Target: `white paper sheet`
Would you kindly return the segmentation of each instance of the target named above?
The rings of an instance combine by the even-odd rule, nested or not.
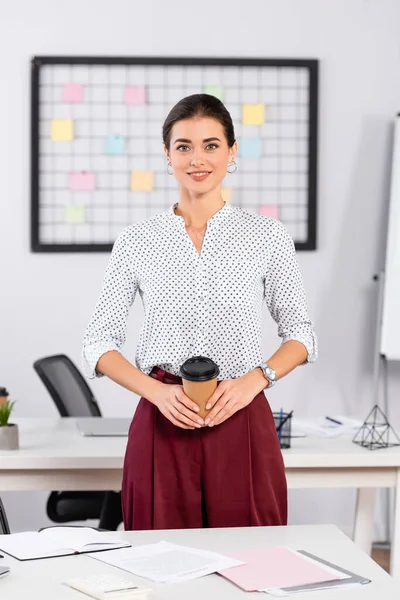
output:
[[[149,579],[157,583],[172,583],[200,577],[227,568],[245,564],[241,561],[224,556],[217,553],[176,545],[163,541],[155,544],[145,545],[119,550],[90,555],[93,558],[122,569],[141,577]]]
[[[334,415],[333,418],[341,422],[342,425],[335,424],[324,417],[312,418],[293,418],[292,423],[292,437],[313,436],[328,438],[336,437],[345,434],[354,434],[362,426],[363,422],[352,418],[341,415],[338,416]]]

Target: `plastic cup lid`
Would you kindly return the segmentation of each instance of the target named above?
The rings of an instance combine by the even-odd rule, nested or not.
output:
[[[198,356],[187,359],[180,368],[180,375],[182,378],[190,381],[199,382],[207,381],[216,378],[219,374],[219,367],[209,358],[201,356]]]

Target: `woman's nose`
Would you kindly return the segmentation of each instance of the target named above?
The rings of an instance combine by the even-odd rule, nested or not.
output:
[[[204,164],[204,158],[202,154],[197,152],[198,153],[193,153],[193,154],[191,158],[191,165],[194,166],[198,166]]]

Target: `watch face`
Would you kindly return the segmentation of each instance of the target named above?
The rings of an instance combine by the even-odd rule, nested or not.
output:
[[[275,372],[272,368],[267,366],[265,369],[266,376],[272,381],[275,381],[276,377],[276,373]]]

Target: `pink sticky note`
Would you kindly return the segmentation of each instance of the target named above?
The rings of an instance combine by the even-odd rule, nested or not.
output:
[[[69,189],[73,191],[90,191],[94,190],[95,186],[95,174],[92,172],[84,172],[71,172],[69,175]]]
[[[70,83],[64,85],[63,90],[63,102],[83,102],[83,85]]]
[[[219,573],[246,591],[253,591],[271,588],[289,587],[323,582],[329,580],[336,580],[341,579],[340,575],[335,575],[320,565],[311,562],[305,557],[285,547],[273,547],[263,549],[233,553],[224,553],[247,564],[219,571]]]
[[[274,205],[267,205],[265,206],[261,206],[259,209],[259,213],[264,216],[271,217],[275,219],[279,219],[279,215],[278,206]]]
[[[127,86],[125,90],[125,98],[126,104],[133,105],[143,105],[145,102],[145,86]]]

